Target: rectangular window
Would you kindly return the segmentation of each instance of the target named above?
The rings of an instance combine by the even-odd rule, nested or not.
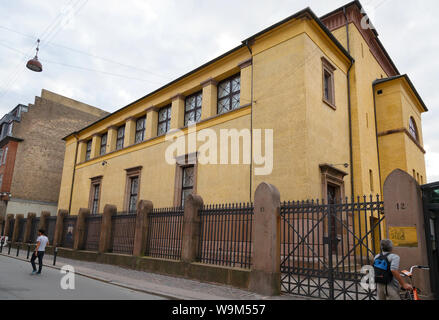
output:
[[[107,140],[108,134],[106,133],[101,136],[100,153],[101,156],[106,154],[106,150]]]
[[[117,150],[119,150],[123,148],[124,147],[125,129],[125,125],[119,127],[117,131],[116,149]]]
[[[129,205],[128,209],[129,213],[136,213],[138,194],[138,189],[139,177],[137,176],[133,176],[135,177],[130,177],[130,188],[129,201]]]
[[[100,184],[93,184],[93,194],[92,203],[91,214],[95,215],[98,214],[99,208],[99,204],[100,188]]]
[[[166,133],[170,130],[171,114],[172,106],[170,105],[160,109],[158,115],[158,136],[162,135]]]
[[[181,206],[184,206],[185,200],[186,199],[188,195],[193,193],[194,185],[194,175],[195,171],[193,165],[185,167],[182,168],[182,179],[181,200]]]
[[[201,118],[202,98],[202,93],[201,91],[199,92],[194,94],[190,96],[185,99],[185,111],[184,126],[188,126],[199,122]]]
[[[329,61],[322,57],[323,79],[323,101],[330,105],[331,107],[335,109],[335,93],[334,76],[334,72],[336,69]]]
[[[233,110],[239,108],[240,104],[240,75],[238,74],[220,82],[218,85],[218,99],[217,114],[223,114]]]
[[[86,149],[86,154],[85,161],[86,161],[90,160],[91,156],[92,144],[92,140],[90,140],[87,142]]]
[[[138,143],[144,141],[145,130],[146,116],[138,119],[137,118],[136,124],[135,143]]]
[[[7,159],[8,147],[6,147],[4,152],[3,159],[3,164],[5,164]]]

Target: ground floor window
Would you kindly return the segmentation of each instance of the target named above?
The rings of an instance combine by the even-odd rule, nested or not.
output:
[[[90,211],[92,215],[95,215],[99,213],[99,209],[100,199],[102,180],[102,176],[98,176],[100,177],[95,177],[91,179],[91,184],[89,205]]]
[[[197,170],[197,153],[177,157],[177,163],[175,179],[174,204],[174,206],[184,206],[186,200],[189,195],[196,192]]]
[[[126,169],[127,175],[124,207],[127,212],[132,214],[136,213],[137,209],[137,205],[140,187],[140,178],[142,166],[137,167]]]

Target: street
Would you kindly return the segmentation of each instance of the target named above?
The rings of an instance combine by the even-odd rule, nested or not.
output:
[[[24,261],[4,256],[0,256],[0,300],[25,300],[34,299],[38,300],[42,299],[59,300],[161,300],[165,298],[132,290],[77,275],[75,275],[75,290],[65,290],[61,288],[61,279],[66,274],[61,274],[60,270],[44,267],[41,275],[31,275],[32,268],[29,262]]]

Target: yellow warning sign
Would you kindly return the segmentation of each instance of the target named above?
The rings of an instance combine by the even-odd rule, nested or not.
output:
[[[389,227],[389,237],[392,241],[395,247],[418,247],[417,231],[416,227]]]

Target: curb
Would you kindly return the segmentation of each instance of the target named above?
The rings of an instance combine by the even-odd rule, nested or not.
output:
[[[121,284],[104,279],[94,276],[89,275],[79,272],[75,271],[75,275],[79,275],[87,278],[105,283],[119,287],[135,291],[158,296],[172,300],[184,300],[184,298],[175,296],[172,296],[167,294],[154,292],[136,288]],[[3,256],[22,261],[29,262],[29,260],[22,258],[5,254],[0,252],[0,256]],[[47,265],[43,263],[43,266],[49,268],[59,270],[61,270],[61,267],[59,267],[51,265]]]

